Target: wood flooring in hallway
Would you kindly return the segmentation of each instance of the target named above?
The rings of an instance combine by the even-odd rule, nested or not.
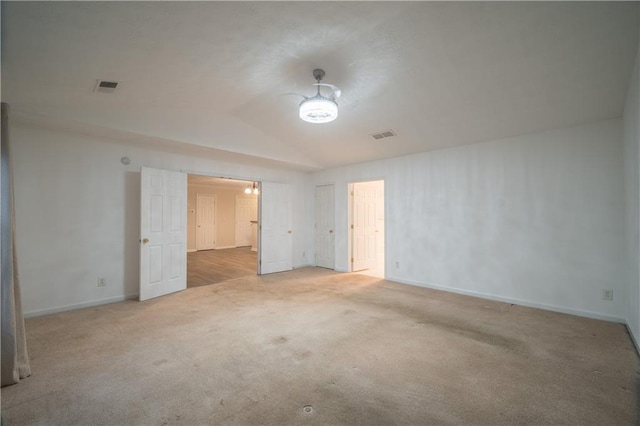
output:
[[[249,246],[236,248],[215,250],[209,250],[187,253],[187,287],[189,288],[218,283],[231,279],[245,277],[257,274],[257,252],[251,251]]]

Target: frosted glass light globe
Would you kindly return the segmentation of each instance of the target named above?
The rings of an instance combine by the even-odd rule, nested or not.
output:
[[[317,95],[311,98],[306,99],[299,105],[299,117],[306,122],[315,123],[327,123],[336,119],[338,115],[338,107],[336,102],[321,95]]]

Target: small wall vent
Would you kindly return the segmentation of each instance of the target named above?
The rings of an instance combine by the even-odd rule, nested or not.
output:
[[[114,92],[117,87],[119,83],[115,81],[97,80],[93,90],[95,92],[110,93]]]
[[[398,135],[392,130],[387,130],[383,131],[371,134],[371,137],[376,140],[384,139],[385,138],[392,137]]]

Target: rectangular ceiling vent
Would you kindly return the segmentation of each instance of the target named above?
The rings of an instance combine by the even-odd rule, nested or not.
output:
[[[378,132],[370,135],[374,138],[372,139],[378,140],[395,136],[398,135],[392,130],[386,130],[384,131]]]
[[[110,93],[114,92],[117,87],[119,83],[115,81],[97,80],[96,81],[93,92]]]

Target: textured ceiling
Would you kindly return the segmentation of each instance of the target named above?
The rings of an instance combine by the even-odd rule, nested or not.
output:
[[[2,98],[19,114],[71,125],[109,129],[149,140],[153,138],[267,159],[295,168],[313,170],[494,139],[621,116],[638,43],[639,2],[366,2],[2,2]],[[304,123],[296,117],[300,97],[283,95],[292,92],[314,94],[312,70],[318,66],[326,70],[325,81],[340,86],[343,92],[338,120],[324,125]],[[115,93],[93,93],[96,78],[121,82]],[[369,134],[392,128],[398,136],[375,141]]]

